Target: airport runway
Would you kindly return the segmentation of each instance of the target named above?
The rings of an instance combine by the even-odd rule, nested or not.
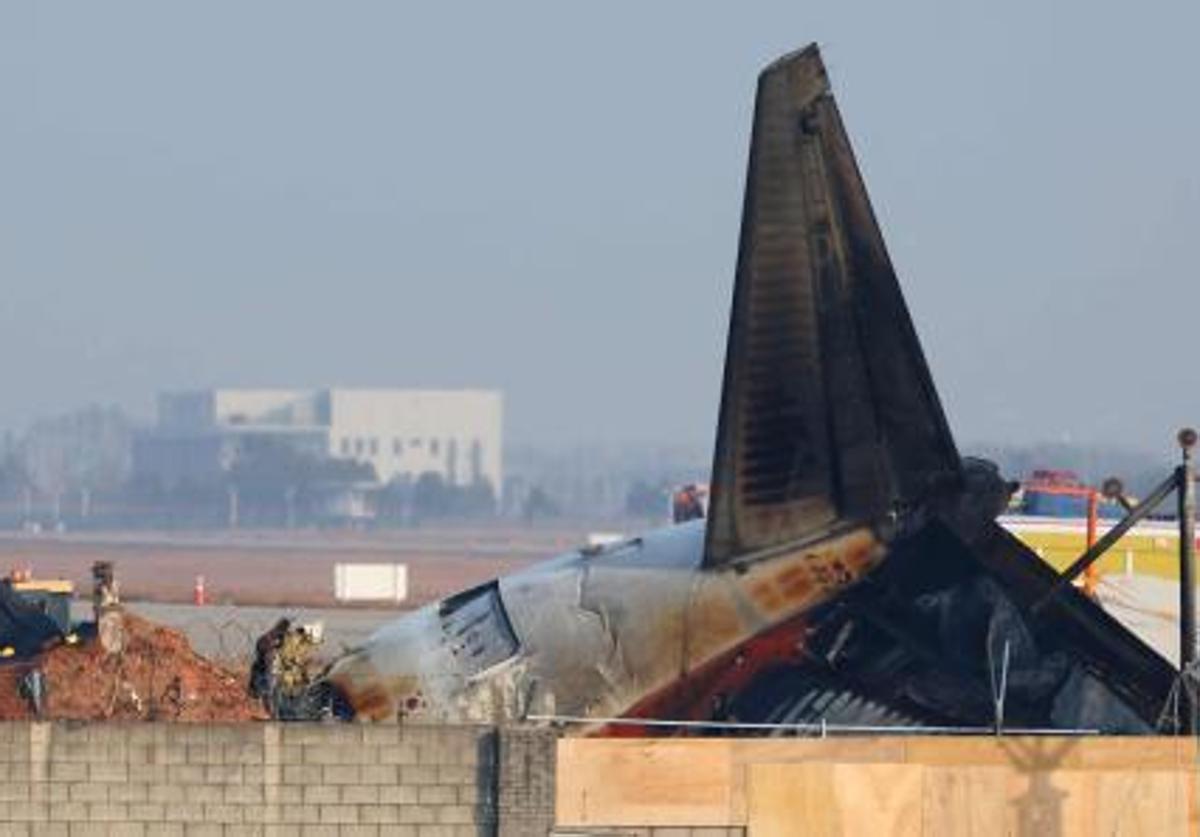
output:
[[[586,541],[584,531],[499,528],[474,530],[402,530],[383,533],[284,532],[185,533],[89,533],[32,536],[0,534],[0,571],[29,566],[36,577],[71,579],[81,591],[89,590],[92,562],[113,561],[126,599],[177,602],[191,602],[197,577],[203,576],[209,601],[243,605],[333,607],[333,567],[339,563],[403,563],[409,566],[409,601],[418,604],[482,582],[571,549]]]

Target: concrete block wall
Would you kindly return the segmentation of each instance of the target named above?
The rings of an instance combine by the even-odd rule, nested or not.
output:
[[[550,730],[534,728],[503,728],[498,743],[497,781],[498,837],[525,837],[546,835],[555,824],[556,754],[557,735]]]
[[[498,768],[504,731],[490,727],[311,724],[245,724],[241,725],[2,723],[0,735],[0,835],[393,835],[417,837],[460,837],[497,834],[547,835],[552,825],[552,804],[537,818],[503,823],[499,811],[519,811],[522,799],[553,799],[553,745],[540,745],[549,754],[548,775],[538,775],[547,786],[532,790],[502,781]],[[517,745],[530,748],[537,734]],[[539,734],[553,742],[553,732]]]

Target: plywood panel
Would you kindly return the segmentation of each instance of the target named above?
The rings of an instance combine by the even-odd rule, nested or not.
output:
[[[934,837],[962,834],[974,837],[1119,835],[1123,837],[1183,837],[1194,833],[1189,824],[1189,775],[1179,771],[1093,771],[1071,770],[1025,772],[1008,766],[928,767],[916,764],[792,764],[756,764],[748,768],[748,837],[780,837],[784,835],[838,835],[842,837],[878,837],[895,834]]]
[[[884,836],[917,837],[921,834],[922,814],[921,808],[923,769],[920,765],[890,764],[838,764],[805,763],[750,765],[748,780],[748,837],[794,837],[798,835],[817,837],[880,837]]]
[[[723,826],[731,822],[731,801],[734,785],[729,741],[720,739],[692,740],[683,739],[625,740],[564,739],[559,741],[556,796],[556,813],[559,826],[643,826],[684,824],[692,826]]]
[[[780,799],[780,822],[793,822],[798,815],[811,825],[804,833],[854,833],[857,828],[907,827],[917,821],[923,834],[1200,834],[1196,745],[1190,739],[1005,737],[969,738],[864,737],[825,739],[565,739],[559,742],[558,815],[561,826],[746,826],[758,816],[760,828],[776,827],[761,819],[776,814],[754,807],[755,800]],[[752,777],[764,765],[771,767],[757,788]],[[891,795],[907,788],[912,798]],[[919,790],[913,791],[913,776],[920,776]]]
[[[747,806],[746,789],[748,785],[747,771],[750,765],[761,763],[824,762],[852,763],[899,763],[905,760],[905,739],[898,737],[838,737],[834,738],[816,738],[732,739],[730,744],[733,761],[731,776],[734,783],[730,796],[731,823],[744,824],[747,820]]]
[[[960,766],[956,767],[925,767],[921,801],[923,834],[937,833],[928,830],[929,824],[955,823],[955,829],[942,833],[969,835],[973,837],[998,837],[1019,832],[1009,829],[1006,820],[1008,805],[1010,769],[1000,766]]]

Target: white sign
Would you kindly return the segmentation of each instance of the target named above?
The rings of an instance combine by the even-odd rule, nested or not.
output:
[[[340,564],[335,564],[334,573],[335,596],[338,601],[384,601],[403,602],[407,596],[407,566],[403,564]]]

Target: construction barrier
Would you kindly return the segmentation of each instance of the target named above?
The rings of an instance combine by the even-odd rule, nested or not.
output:
[[[744,828],[747,837],[780,837],[784,835],[1008,835],[1192,835],[1199,834],[1197,746],[1192,739],[1079,737],[895,737],[814,739],[563,739],[558,742],[556,820],[563,833],[601,834],[613,829],[687,828]]]

